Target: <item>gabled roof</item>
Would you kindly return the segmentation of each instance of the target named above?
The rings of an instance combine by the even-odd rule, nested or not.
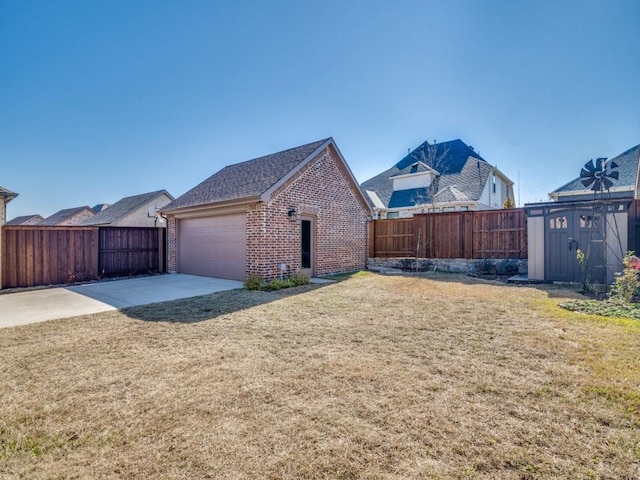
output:
[[[86,206],[81,206],[83,207],[78,207],[66,209],[61,210],[46,218],[37,224],[41,226],[52,226],[59,225],[75,215],[85,210],[89,210],[91,214],[95,213],[90,207]]]
[[[452,185],[440,190],[435,196],[437,203],[468,201],[470,197],[465,193]]]
[[[18,216],[7,222],[7,225],[32,225],[40,222],[44,219],[41,215],[37,214],[32,215]]]
[[[426,141],[389,169],[362,183],[361,187],[365,190],[374,191],[385,205],[391,207],[390,202],[393,191],[393,185],[392,176],[403,173],[410,173],[411,166],[425,157],[431,148],[431,157],[437,159],[437,165],[433,166],[441,174],[439,188],[441,189],[455,183],[461,191],[471,187],[473,192],[467,192],[470,198],[479,198],[485,183],[477,187],[478,172],[477,164],[482,172],[490,171],[492,167],[474,150],[459,139],[432,145]],[[451,178],[450,182],[447,178]]]
[[[269,201],[272,193],[310,161],[326,148],[332,145],[343,165],[345,171],[352,180],[354,188],[359,191],[359,187],[332,138],[327,138],[315,142],[225,167],[163,208],[162,211],[166,213],[194,207],[250,201]],[[363,206],[369,207],[364,193],[360,191],[360,195]]]
[[[166,195],[172,200],[175,198],[164,189],[162,190],[126,197],[111,205],[107,208],[97,213],[93,216],[85,220],[81,225],[108,225],[116,222],[122,218],[130,214],[161,196]]]
[[[18,194],[0,186],[0,197],[4,197],[5,203],[7,203],[13,199],[18,196]]]
[[[631,148],[612,159],[618,166],[619,179],[617,180],[612,188],[617,189],[624,189],[633,191],[635,189],[638,173],[638,168],[640,156],[640,144]],[[581,194],[586,194],[593,195],[594,192],[583,185],[580,177],[578,175],[576,178],[556,189],[550,193],[550,196],[555,197],[559,195],[565,195],[570,193]]]

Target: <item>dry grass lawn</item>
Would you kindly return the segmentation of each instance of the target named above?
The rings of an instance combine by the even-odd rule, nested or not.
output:
[[[580,315],[557,308],[557,302],[573,293],[548,287],[509,286],[455,275],[389,276],[361,273],[327,286],[310,286],[272,293],[237,291],[76,318],[0,330],[0,477],[6,479],[326,479],[405,479],[410,478],[529,479],[564,478],[635,479],[640,478],[640,323]]]

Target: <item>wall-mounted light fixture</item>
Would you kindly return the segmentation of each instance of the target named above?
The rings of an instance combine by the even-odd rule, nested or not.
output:
[[[287,213],[290,221],[296,221],[296,214],[297,212],[295,208],[290,208],[288,212]]]

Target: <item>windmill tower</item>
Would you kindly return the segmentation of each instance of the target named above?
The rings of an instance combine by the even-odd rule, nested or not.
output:
[[[617,252],[623,252],[619,230],[615,213],[615,207],[611,195],[611,189],[619,180],[618,163],[604,158],[597,158],[586,163],[581,170],[580,175],[581,181],[584,187],[592,190],[594,194],[591,218],[587,219],[589,230],[589,240],[585,254],[585,277],[584,282],[586,286],[590,272],[600,271],[603,273],[590,280],[605,285],[610,284],[607,273],[613,265],[612,259],[622,262]],[[593,251],[602,252],[602,256],[594,258]]]

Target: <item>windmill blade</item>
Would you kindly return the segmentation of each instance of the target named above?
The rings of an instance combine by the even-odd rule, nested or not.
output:
[[[606,177],[611,178],[609,179],[619,180],[619,172],[617,171],[612,171],[608,173],[607,172]]]
[[[613,183],[609,178],[603,177],[601,181],[603,191],[604,189],[609,190],[613,185]]]
[[[606,158],[597,158],[596,163],[597,172],[598,171],[603,171],[605,170],[605,166]]]
[[[609,160],[609,168],[613,169],[615,168],[619,168],[619,166],[615,161],[611,160],[610,162]]]
[[[581,171],[581,177],[584,177],[592,175],[597,171],[597,168],[593,160],[590,160],[584,165]]]
[[[590,178],[585,178],[581,180],[582,183],[584,187],[588,188],[593,184],[595,180],[593,177],[588,177]]]

